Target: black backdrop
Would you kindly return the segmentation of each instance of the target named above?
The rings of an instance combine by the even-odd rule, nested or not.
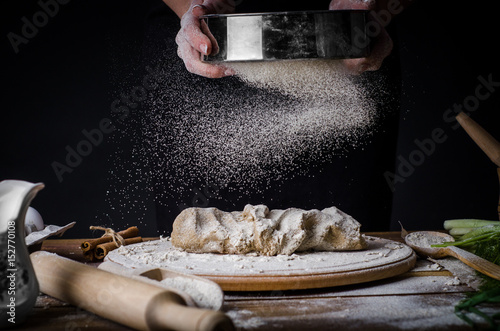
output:
[[[134,83],[134,74],[142,64],[140,59],[144,37],[144,21],[152,7],[161,6],[161,1],[114,1],[72,0],[48,9],[51,15],[38,14],[43,10],[38,1],[4,1],[2,12],[2,101],[0,140],[0,179],[19,179],[45,183],[46,187],[33,202],[48,224],[64,224],[77,220],[77,227],[67,233],[68,237],[90,236],[88,225],[97,224],[121,228],[129,224],[140,224],[142,235],[156,235],[155,206],[148,194],[145,182],[139,179],[136,189],[117,202],[109,193],[113,176],[135,176],[124,170],[116,169],[116,163],[109,160],[116,149],[129,150],[129,142],[114,139],[106,119],[111,117],[111,103],[119,97],[120,91],[129,89]],[[495,167],[471,141],[463,131],[443,119],[449,109],[464,103],[473,111],[470,116],[500,140],[499,120],[500,86],[490,86],[489,96],[475,105],[473,98],[482,78],[500,83],[496,46],[499,29],[492,3],[479,1],[468,7],[444,0],[437,8],[432,1],[418,1],[392,23],[393,37],[397,42],[402,74],[401,108],[396,167],[399,180],[395,185],[392,216],[392,228],[397,230],[399,220],[409,229],[440,228],[444,219],[470,217],[495,219],[498,199],[498,180]],[[65,159],[78,146],[89,155]],[[423,143],[434,136],[438,141],[434,148]],[[71,169],[53,166],[71,161]],[[22,27],[35,20],[39,27]]]

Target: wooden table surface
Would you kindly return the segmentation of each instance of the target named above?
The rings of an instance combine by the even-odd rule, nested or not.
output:
[[[454,277],[448,270],[436,270],[430,262],[420,261],[418,271],[412,270],[400,276],[384,280],[361,284],[313,290],[278,291],[264,292],[225,292],[224,310],[232,319],[238,330],[377,330],[473,330],[467,324],[454,315],[454,306],[473,289],[465,285],[455,285]],[[17,330],[130,330],[125,327],[45,295],[41,294],[29,319],[25,324],[18,326]],[[77,247],[82,240],[65,240],[58,239],[45,241],[41,249],[51,251],[77,260],[82,259]],[[389,232],[375,233],[366,234],[402,242],[399,232]],[[488,312],[500,312],[500,304],[486,307]]]

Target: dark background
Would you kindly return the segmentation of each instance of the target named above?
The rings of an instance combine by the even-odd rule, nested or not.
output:
[[[75,148],[85,137],[81,130],[97,129],[102,119],[111,118],[111,103],[135,84],[135,72],[143,70],[141,59],[146,19],[152,8],[162,5],[160,1],[114,1],[74,0],[60,7],[57,14],[15,53],[7,37],[9,31],[21,35],[24,16],[31,22],[34,14],[41,10],[37,1],[19,1],[5,0],[1,15],[2,55],[2,102],[0,140],[0,179],[19,179],[47,184],[31,204],[43,215],[46,224],[65,224],[76,220],[78,225],[67,233],[66,237],[83,237],[92,236],[87,227],[92,224],[109,226],[119,229],[129,225],[139,225],[142,235],[156,235],[155,207],[145,180],[138,178],[136,186],[118,199],[109,193],[112,181],[121,176],[141,177],[131,169],[121,169],[117,160],[110,160],[118,148],[124,156],[132,150],[133,139],[118,139],[114,132],[107,134],[71,172],[63,174],[63,181],[59,181],[52,167],[53,162],[64,163],[68,147]],[[467,7],[452,1],[441,1],[439,7],[432,1],[418,1],[391,23],[392,36],[396,43],[401,63],[402,83],[400,125],[396,157],[407,159],[417,147],[414,141],[429,138],[433,130],[440,127],[447,136],[446,141],[436,145],[435,150],[400,183],[395,185],[392,219],[392,229],[397,229],[400,220],[407,229],[439,229],[446,218],[476,218],[495,219],[499,192],[496,168],[464,132],[443,121],[444,112],[474,93],[479,83],[478,76],[500,81],[496,48],[499,29],[493,5],[486,1],[477,1]],[[495,91],[470,116],[500,140],[499,120],[500,91]]]

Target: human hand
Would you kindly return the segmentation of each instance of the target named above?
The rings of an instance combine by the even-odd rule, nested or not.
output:
[[[233,0],[193,0],[188,11],[181,17],[181,28],[175,39],[178,46],[177,53],[179,57],[183,60],[187,70],[192,73],[211,78],[219,78],[227,76],[234,75],[234,71],[222,65],[206,63],[201,61],[201,54],[208,55],[217,53],[219,49],[216,41],[203,20],[199,20],[201,15],[212,14],[230,13],[234,11],[235,6]]]
[[[393,46],[392,40],[384,27],[376,19],[372,23],[379,25],[379,34],[373,37],[375,41],[371,44],[372,48],[369,56],[364,58],[348,59],[342,60],[344,66],[347,71],[352,74],[358,75],[366,71],[374,71],[379,69],[384,59],[391,53]],[[376,0],[332,0],[329,6],[329,10],[356,9],[369,10],[371,11],[375,10]]]

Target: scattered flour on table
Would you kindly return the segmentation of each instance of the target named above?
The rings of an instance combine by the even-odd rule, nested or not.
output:
[[[428,269],[430,270],[434,270],[438,271],[442,270],[443,267],[436,263],[432,263],[434,264],[428,265]]]
[[[250,316],[254,313],[248,310],[240,309],[242,310],[231,310],[225,313],[230,317],[233,322],[238,329],[242,328],[246,330],[247,329],[258,329],[262,327],[267,324],[263,319],[257,316]]]
[[[418,258],[414,267],[412,270],[414,272],[422,272],[435,271],[439,271],[443,269],[443,267],[436,263],[432,263],[432,262],[427,260]]]
[[[462,284],[462,283],[458,277],[455,277],[445,283],[445,285],[450,286],[457,286]]]
[[[228,303],[237,302],[245,313],[232,312],[236,325],[254,317],[259,317],[268,327],[277,326],[281,329],[293,329],[294,325],[304,325],[304,320],[311,324],[310,329],[317,329],[313,321],[328,321],[328,329],[335,330],[345,330],[347,324],[351,329],[382,330],[451,330],[466,327],[465,323],[454,314],[454,306],[465,297],[464,293],[472,290],[464,285],[447,287],[447,282],[453,282],[453,276],[434,276],[412,277],[402,276],[368,283],[325,289],[315,292],[286,291],[264,294],[252,306],[248,302],[248,295],[243,293],[236,293],[228,294],[226,298]],[[428,260],[423,263],[429,264]]]
[[[445,258],[437,259],[427,258],[431,261],[436,263],[440,265],[450,272],[459,280],[461,284],[465,284],[477,291],[482,282],[482,277],[478,276],[475,270],[464,263],[455,258],[451,257],[447,257]]]
[[[326,298],[312,298],[308,295],[302,299],[285,295],[281,298],[265,299],[251,306],[246,303],[239,306],[244,313],[239,313],[234,308],[228,312],[237,326],[246,329],[245,321],[257,318],[253,322],[262,323],[259,329],[296,329],[297,325],[307,325],[311,329],[325,329],[325,320],[329,330],[342,330],[346,329],[367,330],[444,330],[465,329],[468,325],[454,314],[454,305],[465,297],[460,293],[453,293],[445,295],[437,300],[435,292],[427,296],[417,295],[391,295],[335,297],[335,292],[329,292]],[[479,318],[472,316],[473,321],[479,321]],[[249,325],[248,329],[253,329],[253,325]]]

